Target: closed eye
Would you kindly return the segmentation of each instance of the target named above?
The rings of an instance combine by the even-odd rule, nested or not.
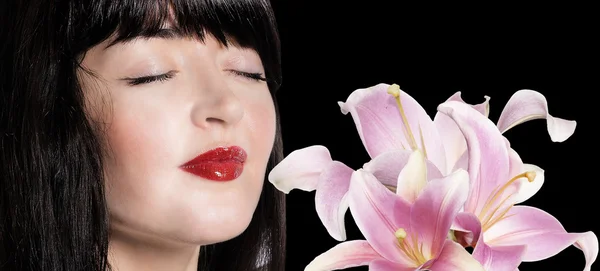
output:
[[[262,81],[266,82],[267,80],[262,73],[255,73],[245,72],[237,70],[227,70],[235,75],[240,76],[253,80],[258,81]]]
[[[137,77],[132,78],[128,77],[121,79],[127,81],[128,85],[135,86],[145,84],[149,84],[155,82],[164,82],[169,80],[173,78],[178,71],[169,71],[169,72],[162,74]],[[247,79],[266,82],[267,80],[262,73],[255,73],[247,72],[236,70],[227,70],[237,76],[241,76]]]
[[[133,86],[135,86],[143,84],[147,84],[155,82],[162,82],[167,81],[172,78],[174,77],[177,72],[178,71],[170,71],[168,72],[163,74],[138,77],[132,78],[127,77],[122,79],[123,80],[127,81],[128,85]]]

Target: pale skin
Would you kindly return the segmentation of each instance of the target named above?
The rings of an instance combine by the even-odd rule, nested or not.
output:
[[[106,195],[110,215],[111,235],[109,245],[109,261],[114,270],[197,270],[199,248],[204,245],[226,241],[240,235],[249,225],[259,199],[275,134],[275,109],[266,82],[245,77],[244,73],[264,74],[262,63],[255,51],[234,46],[224,47],[208,34],[202,43],[199,39],[175,36],[168,38],[139,39],[105,48],[109,41],[90,49],[83,61],[83,66],[96,74],[97,79],[80,71],[79,75],[87,102],[87,111],[93,121],[107,125],[102,138],[108,148],[104,156]],[[248,155],[242,175],[233,181],[219,182],[207,180],[181,170],[179,166],[201,153],[218,146],[236,145],[245,149]],[[167,79],[135,85],[128,79],[170,73]]]

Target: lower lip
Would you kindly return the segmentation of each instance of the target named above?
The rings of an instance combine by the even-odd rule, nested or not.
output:
[[[187,172],[209,180],[218,181],[230,181],[236,179],[242,174],[246,157],[245,151],[239,147],[235,146],[230,147],[219,147],[209,151],[182,166],[181,169]]]
[[[183,170],[206,179],[217,181],[230,181],[235,179],[239,177],[243,170],[243,163],[237,161],[231,160],[226,161],[210,161],[204,162],[200,164],[184,167]]]

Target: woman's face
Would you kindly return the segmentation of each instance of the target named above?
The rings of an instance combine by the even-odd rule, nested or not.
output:
[[[87,101],[87,110],[93,120],[105,123],[105,176],[106,192],[113,233],[183,243],[208,244],[228,240],[242,233],[250,222],[261,193],[267,162],[274,142],[275,130],[275,114],[274,105],[266,82],[250,77],[264,77],[262,62],[255,51],[232,46],[224,47],[208,34],[205,41],[162,35],[162,38],[142,38],[126,43],[121,43],[105,48],[108,43],[101,44],[88,51],[82,65],[96,74],[96,79],[80,71],[79,75]],[[208,160],[193,162],[187,168],[182,166],[201,154],[219,147],[225,147]]]

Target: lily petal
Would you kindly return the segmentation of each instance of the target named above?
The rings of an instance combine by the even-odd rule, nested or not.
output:
[[[471,247],[475,247],[472,256],[483,265],[486,271],[515,271],[521,262],[521,257],[527,246],[521,245],[494,247],[490,246],[484,242],[484,237],[481,233],[482,227],[478,218],[470,213],[462,212],[457,215],[453,228],[457,230],[454,235],[458,237],[458,243]]]
[[[455,164],[453,170],[451,171],[454,171],[458,169],[463,169],[468,171],[468,152],[466,149],[464,152],[459,158]]]
[[[396,263],[385,260],[376,260],[369,264],[369,271],[392,271],[390,270],[397,271],[416,271],[415,267],[411,265],[403,263]]]
[[[457,214],[451,229],[455,230],[454,235],[457,240],[457,242],[461,244],[466,247],[474,247],[478,241],[480,237],[482,226],[477,216],[473,214],[465,212],[461,212]]]
[[[389,150],[395,150],[410,149],[409,139],[405,136],[407,132],[397,104],[395,98],[387,92],[389,84],[379,84],[368,88],[358,89],[351,93],[346,102],[338,102],[342,113],[345,114],[350,113],[356,125],[360,137],[371,159]],[[445,169],[445,153],[442,139],[431,119],[419,103],[406,93],[401,91],[400,100],[407,119],[408,125],[419,148],[426,149],[428,159],[441,169]]]
[[[522,178],[516,182],[518,191],[514,195],[513,200],[515,204],[521,203],[532,197],[534,195],[540,190],[543,185],[545,177],[544,176],[544,170],[539,167],[535,165],[529,164],[523,164],[524,171],[531,171],[535,172],[536,176],[533,182],[529,182],[526,178]]]
[[[490,246],[481,241],[479,241],[473,252],[473,257],[481,263],[486,271],[513,271],[517,269],[521,262],[523,253],[527,250],[527,245],[499,246]]]
[[[346,238],[346,233],[344,220],[346,212],[348,208],[347,193],[349,188],[351,176],[354,170],[342,163],[337,161],[332,161],[320,175],[316,190],[315,203],[317,213],[323,224],[331,236],[338,241],[344,241]]]
[[[516,176],[525,172],[525,169],[524,164],[520,156],[515,150],[510,147],[510,145],[509,141],[505,138],[507,143],[507,147],[509,156],[509,172],[508,176],[513,177],[511,176]]]
[[[334,247],[318,256],[306,266],[305,271],[324,271],[335,270],[367,265],[374,260],[381,259],[381,256],[371,247],[367,241],[363,240],[354,240],[340,243]]]
[[[524,122],[535,119],[546,119],[548,132],[553,142],[562,142],[569,138],[574,133],[576,126],[576,121],[561,119],[550,115],[548,109],[547,100],[541,93],[531,90],[520,90],[513,94],[505,106],[498,121],[498,129],[503,133],[515,126]]]
[[[396,187],[401,170],[405,167],[413,151],[405,150],[393,150],[381,154],[364,164],[362,168],[371,173],[381,182],[388,187]],[[427,176],[428,180],[444,177],[437,167],[430,161],[426,159],[427,171]]]
[[[296,150],[292,152],[287,156],[269,172],[268,179],[277,189],[287,194],[293,189],[297,189],[311,192],[316,189],[320,174],[332,159],[327,148],[320,145],[311,146]]]
[[[413,205],[410,218],[411,232],[418,233],[418,240],[422,243],[424,255],[430,255],[435,258],[441,251],[455,217],[467,199],[469,188],[469,177],[467,172],[463,170],[457,170],[445,178],[432,180],[427,185]]]
[[[427,171],[426,158],[420,150],[416,150],[411,154],[407,163],[400,173],[398,177],[396,189],[396,194],[413,203],[427,184]]]
[[[487,271],[490,269],[484,269],[482,265],[467,251],[461,246],[457,243],[451,240],[445,240],[441,253],[437,259],[435,259],[433,263],[428,269],[438,271],[462,271],[466,270],[473,271]]]
[[[508,150],[504,138],[495,125],[487,118],[468,105],[461,102],[451,101],[442,104],[438,106],[438,111],[442,112],[450,117],[455,121],[465,137],[469,147],[468,151],[469,171],[471,182],[471,188],[468,200],[465,205],[465,211],[473,213],[478,213],[483,207],[486,201],[497,188],[505,183],[509,180],[509,159]]]
[[[598,253],[598,241],[595,235],[589,233],[567,233],[558,220],[544,211],[530,206],[514,206],[508,213],[506,217],[497,223],[485,232],[485,239],[488,244],[494,246],[526,245],[529,247],[523,255],[523,261],[537,261],[552,257],[576,242],[586,257],[586,266],[590,267],[593,262],[596,258]]]
[[[370,173],[360,168],[352,174],[348,199],[351,213],[357,226],[371,246],[381,255],[389,261],[398,262],[407,262],[399,248],[397,239],[394,233],[400,228],[408,229],[409,225],[410,209],[410,204],[399,196],[392,192],[383,185]]]
[[[544,182],[544,170],[534,165],[528,164],[524,164],[516,151],[510,147],[510,143],[506,140],[509,153],[510,172],[509,175],[513,177],[521,174],[525,172],[535,172],[535,179],[531,182],[525,177],[517,179],[506,191],[508,194],[512,194],[510,198],[503,205],[503,207],[508,207],[508,205],[513,205],[521,203],[532,197],[534,195],[540,190]]]
[[[582,236],[574,245],[581,250],[584,254],[586,262],[585,266],[584,271],[590,271],[593,264],[597,258],[598,253],[599,249],[599,244],[597,236],[593,232],[589,231],[582,234]]]
[[[464,152],[467,150],[466,142],[463,135],[460,130],[452,119],[443,113],[437,112],[433,121],[438,130],[443,132],[442,140],[444,145],[446,156],[446,169],[442,169],[445,174],[451,173],[453,169],[457,169],[455,165]],[[485,96],[485,101],[479,104],[472,105],[473,108],[480,112],[487,118],[489,114],[489,96]],[[445,101],[456,101],[466,103],[461,96],[461,92],[457,92]]]

